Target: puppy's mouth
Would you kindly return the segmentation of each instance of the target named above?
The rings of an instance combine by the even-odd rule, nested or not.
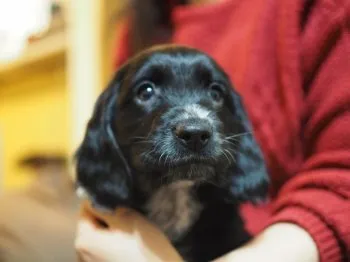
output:
[[[171,167],[178,167],[192,165],[214,166],[217,165],[217,161],[213,158],[209,157],[197,156],[188,156],[177,159],[173,159],[167,164],[168,163],[164,163],[166,166]]]
[[[193,166],[197,165],[206,166],[210,166],[215,167],[220,163],[219,158],[212,156],[205,156],[197,154],[186,154],[182,155],[170,154],[153,154],[141,153],[137,160],[138,164],[144,168],[160,169],[160,170],[164,169],[168,169],[187,166],[191,165]]]
[[[141,171],[147,169],[147,170],[160,171],[176,168],[185,167],[190,165],[193,166],[206,166],[215,168],[220,168],[220,166],[227,166],[230,159],[230,165],[233,160],[231,160],[230,155],[221,153],[224,149],[218,149],[208,150],[205,152],[192,152],[188,150],[179,150],[179,147],[161,146],[155,146],[152,142],[151,146],[142,147],[136,146],[132,148],[131,157],[133,166]]]
[[[153,143],[146,146],[133,147],[134,151],[132,153],[133,167],[137,170],[148,173],[157,174],[156,179],[160,179],[162,183],[171,183],[182,180],[190,180],[196,183],[208,182],[212,183],[217,180],[217,174],[227,167],[227,160],[220,154],[220,150],[211,150],[196,152],[184,149],[181,150],[181,147],[171,146],[155,146],[158,145]]]
[[[182,163],[167,169],[162,172],[162,176],[161,178],[162,182],[172,183],[173,182],[185,180],[194,181],[192,182],[199,183],[211,181],[216,176],[216,170],[215,166],[209,164],[204,162],[189,162],[187,163]]]

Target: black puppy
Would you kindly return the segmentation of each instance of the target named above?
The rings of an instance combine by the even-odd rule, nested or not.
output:
[[[245,243],[249,238],[238,212],[238,206],[243,201],[257,201],[265,196],[267,189],[267,175],[261,152],[251,133],[251,128],[239,96],[233,89],[227,76],[219,66],[208,56],[196,50],[184,47],[164,46],[145,51],[131,59],[118,71],[107,89],[102,93],[97,102],[84,139],[77,153],[77,168],[78,184],[86,193],[96,207],[111,209],[122,205],[132,207],[143,213],[164,231],[186,261],[209,261]]]

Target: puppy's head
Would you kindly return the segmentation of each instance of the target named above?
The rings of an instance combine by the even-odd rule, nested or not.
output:
[[[169,46],[146,51],[133,58],[119,70],[109,86],[98,99],[93,116],[89,122],[85,138],[77,154],[77,168],[78,182],[87,192],[96,204],[112,208],[119,204],[131,204],[134,190],[148,193],[160,186],[182,180],[191,180],[194,184],[209,183],[227,189],[238,199],[253,200],[264,196],[267,186],[267,176],[261,152],[253,137],[251,128],[239,96],[233,89],[227,76],[219,66],[208,56],[196,50],[183,47]]]

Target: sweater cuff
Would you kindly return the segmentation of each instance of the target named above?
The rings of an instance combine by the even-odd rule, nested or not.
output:
[[[311,236],[315,242],[317,246],[319,252],[320,262],[330,262],[328,261],[337,262],[341,262],[341,249],[334,233],[317,215],[306,209],[302,207],[296,206],[289,206],[284,208],[277,213],[270,219],[268,224],[270,225],[283,222],[287,222],[295,224],[301,227],[307,231]]]

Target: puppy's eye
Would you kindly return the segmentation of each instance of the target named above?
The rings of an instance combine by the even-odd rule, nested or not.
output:
[[[218,103],[222,102],[222,101],[224,97],[224,93],[222,85],[221,85],[217,83],[212,83],[209,88],[209,94],[214,101]]]
[[[138,86],[137,91],[137,98],[141,101],[147,101],[151,99],[155,94],[155,87],[153,83],[151,82],[145,81]]]

